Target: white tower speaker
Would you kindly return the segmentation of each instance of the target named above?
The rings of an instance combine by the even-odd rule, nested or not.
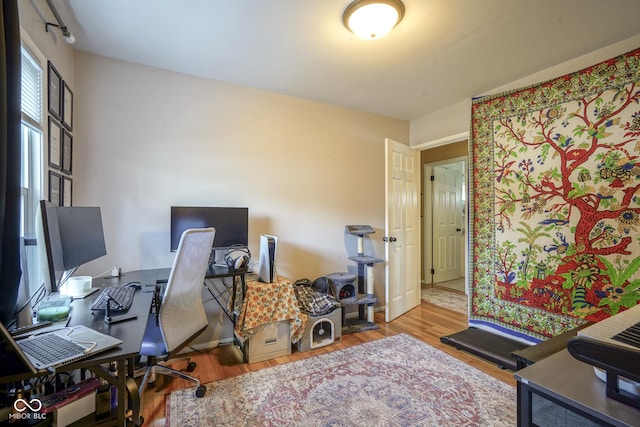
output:
[[[269,235],[261,235],[260,240],[260,249],[259,260],[258,277],[260,282],[273,283],[276,279],[275,265],[277,244],[277,237]]]

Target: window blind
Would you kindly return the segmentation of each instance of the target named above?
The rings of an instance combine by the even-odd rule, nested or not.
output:
[[[42,101],[42,69],[39,64],[28,51],[22,46],[22,93],[21,108],[23,115],[25,115],[41,127],[42,115],[41,109]]]

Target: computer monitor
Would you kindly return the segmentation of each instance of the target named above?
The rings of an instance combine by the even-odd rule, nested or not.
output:
[[[173,206],[171,209],[171,236],[170,249],[174,252],[177,250],[181,235],[185,230],[193,228],[199,228],[214,227],[216,231],[212,249],[224,249],[236,244],[248,246],[248,207],[197,207]]]
[[[37,220],[37,240],[40,247],[40,254],[45,264],[45,287],[49,293],[57,292],[60,285],[78,266],[107,254],[104,238],[100,207],[59,207],[43,200],[40,204]]]
[[[63,257],[63,263],[65,270],[69,270],[74,269],[88,262],[103,256],[107,254],[103,230],[100,207],[57,207],[56,211],[57,213]]]
[[[51,203],[45,200],[41,200],[38,208],[36,219],[36,239],[40,255],[44,268],[44,275],[45,287],[48,293],[57,292],[58,285],[65,271],[63,260],[63,253],[57,214],[57,207]]]

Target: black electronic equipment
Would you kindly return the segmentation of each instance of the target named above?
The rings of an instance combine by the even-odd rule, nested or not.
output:
[[[612,344],[587,337],[577,336],[567,341],[567,348],[570,354],[578,360],[606,371],[606,396],[640,409],[640,396],[625,389],[622,385],[627,379],[636,383],[640,382],[640,365],[638,361],[640,357],[640,351],[626,346]]]
[[[241,245],[248,246],[248,207],[204,207],[182,206],[171,206],[171,229],[170,248],[172,252],[176,252],[181,237],[184,231],[188,229],[214,227],[216,231],[212,249],[225,249],[235,245]]]
[[[225,251],[224,259],[226,264],[230,269],[235,270],[244,269],[248,267],[251,257],[251,253],[246,245],[233,245]]]
[[[66,270],[70,270],[107,254],[103,231],[101,212],[99,207],[75,207],[57,207],[56,212],[57,212],[63,256],[63,263]]]
[[[75,269],[81,265],[105,255],[106,251],[100,207],[60,207],[43,200],[39,206],[37,239],[41,247],[41,255],[45,261],[47,269],[46,279],[48,292],[57,292],[61,282],[68,278]]]
[[[40,256],[44,263],[46,268],[45,278],[45,286],[49,292],[57,292],[59,283],[65,270],[63,260],[62,244],[60,238],[60,233],[56,206],[46,200],[41,200],[37,214],[36,221],[36,234]]]
[[[110,287],[107,287],[103,289],[100,295],[93,303],[90,308],[92,310],[105,310],[109,307],[110,311],[116,311],[120,312],[127,311],[131,306],[137,288],[133,286],[114,286]]]
[[[636,407],[640,409],[640,365],[638,361],[640,357],[640,305],[636,305],[578,331],[576,337],[571,339],[567,343],[567,348],[570,354],[578,360],[594,366],[596,374],[606,383],[606,395],[611,398]]]

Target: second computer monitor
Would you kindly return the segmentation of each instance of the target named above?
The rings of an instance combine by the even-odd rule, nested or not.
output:
[[[58,207],[57,211],[63,255],[64,266],[66,270],[70,270],[107,254],[104,237],[100,207]]]
[[[100,207],[58,207],[46,201],[41,201],[40,206],[37,233],[37,241],[41,249],[40,254],[46,267],[45,281],[47,292],[57,292],[62,280],[66,278],[65,273],[72,272],[81,265],[107,254],[106,250]]]
[[[182,234],[186,229],[199,228],[214,227],[216,231],[213,246],[214,249],[218,249],[226,248],[238,244],[248,246],[248,208],[244,207],[197,207],[175,206],[171,208],[171,251],[176,251]]]

